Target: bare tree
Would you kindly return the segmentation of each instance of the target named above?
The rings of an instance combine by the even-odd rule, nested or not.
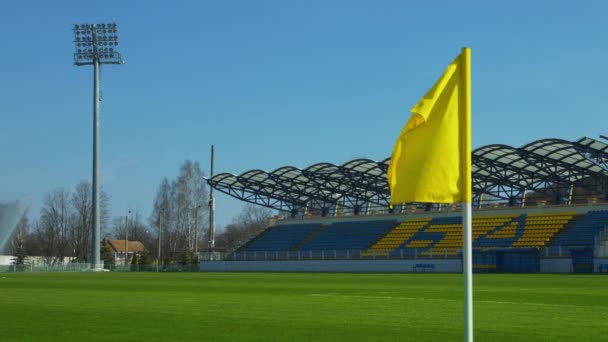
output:
[[[142,242],[142,243],[149,254],[151,250],[157,251],[157,239],[156,235],[152,233],[148,226],[147,226],[142,222],[136,222],[136,225],[139,227],[137,231],[136,240]],[[154,254],[154,259],[156,258],[156,254]]]
[[[86,262],[90,256],[92,232],[92,186],[88,181],[80,181],[71,193],[62,189],[58,189],[48,193],[44,199],[39,220],[36,224],[36,228],[32,239],[26,244],[48,258],[47,262],[62,261],[66,256],[74,257],[80,262]],[[107,230],[109,211],[109,196],[102,189],[100,205],[100,220],[102,231]]]
[[[81,262],[86,262],[90,255],[92,231],[92,190],[91,183],[83,180],[77,184],[71,196],[70,201],[72,211],[71,214],[75,217],[72,219],[73,225],[70,227],[71,255],[75,257]],[[109,218],[109,196],[102,189],[100,199],[100,222],[102,231],[107,231]]]
[[[162,226],[162,244],[161,248],[164,260],[173,261],[181,254],[190,254],[189,258],[193,259],[195,251],[200,250],[203,233],[208,217],[208,209],[206,205],[207,197],[207,191],[203,173],[198,162],[187,160],[181,165],[178,177],[171,182],[165,177],[160,185],[153,206],[153,211],[149,221],[155,228],[158,239],[158,228]]]
[[[192,162],[188,159],[180,168],[180,173],[175,182],[174,193],[175,207],[176,211],[175,216],[177,221],[176,225],[179,243],[183,249],[192,250],[192,236],[191,231],[193,227],[193,217],[192,212],[193,208],[192,197],[192,190],[191,186],[193,174],[192,173]]]
[[[172,209],[172,186],[168,179],[165,176],[161,182],[157,191],[153,206],[153,211],[150,218],[150,225],[156,228],[157,239],[159,238],[158,234],[160,234],[162,238],[161,251],[161,258],[160,263],[163,260],[169,260],[168,256],[171,242],[171,238],[170,233],[173,222],[172,217],[173,210]],[[155,249],[155,255],[158,255],[158,244]]]
[[[233,222],[225,227],[223,231],[217,236],[218,245],[225,247],[227,251],[235,250],[260,233],[268,227],[269,220],[273,215],[273,211],[268,208],[260,206],[255,206],[251,204],[246,204],[239,215],[233,219]]]
[[[10,255],[15,255],[19,247],[25,244],[29,236],[29,223],[27,217],[27,212],[22,217],[17,226],[12,233],[4,248],[0,253]]]
[[[74,256],[80,261],[86,260],[90,250],[92,219],[92,215],[91,211],[92,205],[92,200],[90,184],[82,180],[75,188],[70,200],[75,216],[74,224],[70,230],[70,237],[72,244]]]
[[[192,165],[192,177],[191,181],[192,195],[192,206],[194,218],[193,225],[192,235],[191,239],[194,245],[193,247],[195,252],[199,252],[203,246],[202,241],[204,241],[204,231],[203,227],[208,227],[209,209],[207,205],[208,195],[204,178],[204,174],[202,171],[198,162],[194,162]],[[196,254],[194,258],[199,258]]]
[[[140,211],[137,208],[134,213],[128,217],[122,216],[115,217],[113,221],[114,227],[112,236],[116,239],[123,240],[127,237],[126,232],[128,229],[128,240],[133,241],[139,241],[143,243],[145,247],[149,250],[155,240],[150,232],[148,228],[142,220]]]
[[[102,186],[100,194],[100,228],[101,232],[100,232],[102,236],[109,232],[110,224],[110,205],[109,207],[110,196],[104,191]],[[90,188],[92,186],[88,182]],[[91,194],[92,192],[92,187],[91,188]]]
[[[49,263],[62,260],[68,253],[68,249],[70,242],[70,227],[72,223],[73,216],[70,215],[69,200],[69,193],[61,188],[47,194],[43,201],[43,206],[37,231],[38,238],[44,242],[43,249],[43,253]]]
[[[243,209],[242,213],[236,218],[236,221],[248,229],[257,234],[262,230],[267,227],[268,221],[273,215],[273,211],[270,209],[262,206],[258,206],[251,204],[246,204]]]

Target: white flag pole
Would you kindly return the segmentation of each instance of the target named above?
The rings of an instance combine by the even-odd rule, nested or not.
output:
[[[463,242],[463,267],[464,289],[464,338],[465,342],[473,342],[473,296],[472,229],[472,183],[471,132],[471,53],[470,48],[462,48],[461,61],[461,82],[459,90],[460,135],[462,159],[461,190],[462,194]]]
[[[465,342],[473,342],[473,288],[472,255],[472,206],[471,202],[463,203],[463,265],[464,287],[464,316]]]

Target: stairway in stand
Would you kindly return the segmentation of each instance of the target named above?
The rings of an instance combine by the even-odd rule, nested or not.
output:
[[[315,229],[305,238],[289,249],[289,251],[296,251],[298,250],[304,245],[311,240],[317,235],[324,229],[328,227],[325,225],[320,225],[319,227]]]

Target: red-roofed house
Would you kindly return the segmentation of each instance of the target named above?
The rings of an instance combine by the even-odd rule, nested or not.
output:
[[[125,240],[107,240],[108,244],[114,253],[115,261],[116,264],[125,264],[125,250],[127,250],[127,263],[129,263],[134,255],[141,257],[141,253],[145,250],[143,243],[139,241],[129,241],[125,244]]]

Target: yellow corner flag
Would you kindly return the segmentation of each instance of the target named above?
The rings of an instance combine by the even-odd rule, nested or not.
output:
[[[394,147],[388,171],[388,179],[391,195],[390,204],[413,202],[450,203],[463,202],[471,202],[471,134],[470,123],[471,119],[470,96],[470,49],[464,48],[462,52],[449,66],[437,82],[411,110],[412,114],[399,136]]]

